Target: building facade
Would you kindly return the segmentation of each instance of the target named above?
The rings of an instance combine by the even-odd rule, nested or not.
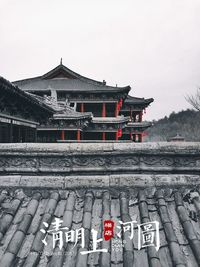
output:
[[[152,123],[144,122],[142,117],[146,107],[154,100],[152,98],[148,99],[132,97],[128,94],[131,88],[130,86],[121,87],[115,86],[108,86],[105,81],[101,82],[87,78],[65,67],[62,62],[57,67],[41,76],[26,79],[13,82],[13,84],[39,101],[44,104],[50,106],[55,109],[55,113],[52,119],[42,123],[37,128],[38,141],[45,142],[64,142],[72,140],[83,141],[95,140],[102,141],[121,141],[119,140],[128,141],[141,142],[145,131]]]

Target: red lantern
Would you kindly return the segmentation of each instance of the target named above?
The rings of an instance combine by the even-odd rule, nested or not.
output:
[[[121,137],[122,135],[122,129],[118,129],[118,137]]]

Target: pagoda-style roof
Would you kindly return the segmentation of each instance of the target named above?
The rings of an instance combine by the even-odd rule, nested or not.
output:
[[[45,105],[46,104],[39,101],[38,100],[38,99],[29,94],[28,94],[20,89],[16,86],[4,78],[0,76],[0,97],[3,96],[1,97],[5,98],[5,92],[9,93],[10,95],[15,96],[17,97],[18,101],[24,101],[27,105],[29,104],[34,106],[38,108],[42,111],[42,110],[44,111],[52,114],[53,113],[53,109],[49,106]]]
[[[5,123],[30,127],[34,128],[42,122],[48,120],[49,117],[52,117],[54,110],[49,106],[39,101],[34,97],[27,93],[21,90],[16,86],[15,86],[7,80],[0,76],[0,103],[1,109],[0,118],[0,122]]]
[[[130,109],[135,110],[140,110],[140,111],[147,107],[155,100],[152,98],[147,99],[143,98],[135,97],[128,95],[126,99],[124,100],[123,105],[121,111],[121,112],[126,111],[130,111]]]
[[[129,117],[126,117],[122,115],[121,116],[115,117],[94,117],[92,118],[92,122],[89,124],[87,129],[85,130],[88,131],[94,131],[105,132],[103,131],[111,132],[115,132],[119,129],[125,128],[128,121],[129,121]]]
[[[55,90],[75,92],[97,92],[124,92],[124,91],[128,93],[131,89],[130,86],[120,87],[108,86],[105,81],[102,82],[87,78],[71,70],[66,67],[61,63],[57,67],[41,76],[26,79],[13,82],[15,85],[19,86],[22,90],[27,91],[46,91]]]
[[[125,132],[128,133],[139,132],[139,133],[144,131],[148,128],[152,126],[152,123],[150,122],[130,122],[126,125],[125,130]]]
[[[176,136],[173,137],[168,140],[170,141],[185,141],[185,138],[178,133],[177,132]]]
[[[128,95],[125,101],[124,100],[125,104],[132,104],[130,105],[134,104],[132,105],[142,104],[146,104],[148,105],[154,101],[154,100],[155,99],[151,98],[148,99],[135,97]]]
[[[54,98],[49,96],[43,97],[28,93],[38,100],[41,104],[44,104],[50,107],[54,110],[54,113],[52,117],[45,123],[41,124],[38,128],[39,131],[43,130],[44,131],[55,130],[59,129],[70,130],[82,129],[86,127],[88,125],[92,118],[92,113],[88,112],[78,112],[66,104],[62,105],[55,100]]]

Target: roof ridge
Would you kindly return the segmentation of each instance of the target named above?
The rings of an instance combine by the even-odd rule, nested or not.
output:
[[[93,84],[99,86],[111,88],[117,88],[122,89],[127,88],[131,88],[130,85],[120,87],[116,86],[114,86],[106,85],[105,81],[98,81],[81,75],[76,72],[73,71],[64,65],[62,64],[60,64],[54,68],[46,73],[40,76],[38,76],[21,80],[17,80],[12,82],[18,84],[22,82],[34,80],[35,80],[39,79],[44,80],[42,79],[47,80],[47,76],[48,77],[54,73],[56,71],[60,69],[66,72],[73,77],[75,77],[81,81],[85,82],[89,84]]]

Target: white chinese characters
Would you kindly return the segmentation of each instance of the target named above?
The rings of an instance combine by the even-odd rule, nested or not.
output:
[[[122,247],[124,246],[123,244],[126,243],[126,240],[123,240],[125,234],[132,241],[135,235],[133,230],[138,228],[138,236],[137,234],[138,242],[138,250],[139,250],[145,247],[154,246],[157,252],[160,246],[159,225],[158,221],[147,222],[139,225],[136,221],[125,222],[119,221],[119,225],[115,227],[116,232],[116,236],[110,235],[109,239],[107,235],[108,227],[112,226],[114,230],[114,221],[108,221],[113,224],[109,226],[108,223],[104,223],[104,240],[108,241],[112,236],[113,240],[119,240],[118,244],[122,244]],[[45,246],[47,245],[47,236],[52,234],[53,249],[57,245],[61,250],[65,243],[70,243],[68,242],[74,243],[74,247],[78,245],[78,243],[81,248],[85,248],[85,230],[83,227],[78,229],[73,230],[66,227],[62,226],[63,222],[60,218],[55,218],[55,220],[51,225],[51,229],[48,229],[50,225],[44,221],[43,224],[45,229],[39,229],[45,235],[42,241]],[[99,232],[94,229],[91,229],[91,238],[92,242],[91,250],[84,250],[80,252],[83,255],[98,252],[108,252],[108,249],[102,247],[103,238],[97,238]]]

